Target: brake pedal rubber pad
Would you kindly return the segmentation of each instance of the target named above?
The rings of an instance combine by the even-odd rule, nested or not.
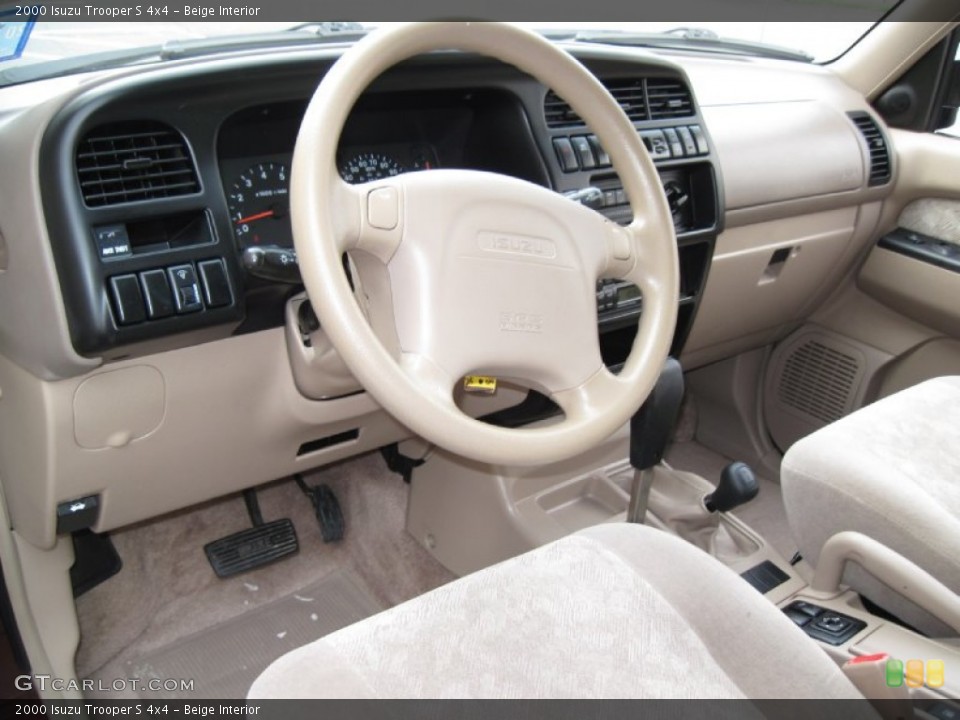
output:
[[[290,519],[284,518],[247,529],[214,541],[203,547],[210,563],[218,577],[226,578],[258,568],[297,553],[299,549],[298,540],[294,526]]]

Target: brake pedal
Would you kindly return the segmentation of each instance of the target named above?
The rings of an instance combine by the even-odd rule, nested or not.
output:
[[[328,543],[338,542],[343,539],[345,531],[345,522],[339,502],[331,488],[326,484],[315,486],[308,485],[300,474],[294,474],[294,479],[299,487],[312,503],[321,531],[323,542]]]
[[[261,567],[297,553],[300,548],[294,526],[290,519],[286,518],[266,523],[263,520],[255,490],[246,490],[243,495],[253,527],[211,542],[204,546],[204,550],[211,565],[218,577],[226,578]]]

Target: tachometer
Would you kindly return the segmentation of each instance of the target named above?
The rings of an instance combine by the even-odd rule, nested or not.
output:
[[[276,245],[292,247],[292,232],[289,215],[289,172],[283,163],[263,162],[253,166],[241,174],[231,186],[228,196],[228,206],[235,233],[242,249],[252,245]]]
[[[358,184],[388,177],[395,176],[404,172],[405,168],[393,158],[385,154],[372,152],[356,154],[342,162],[339,169],[341,175],[346,182],[353,184]]]

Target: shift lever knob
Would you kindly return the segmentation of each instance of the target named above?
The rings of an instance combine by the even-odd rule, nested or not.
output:
[[[704,497],[704,505],[709,512],[726,512],[751,500],[758,494],[759,488],[756,478],[751,468],[745,462],[733,462],[726,466],[723,470],[718,484],[714,492]]]

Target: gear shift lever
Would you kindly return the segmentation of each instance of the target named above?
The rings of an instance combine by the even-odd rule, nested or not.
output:
[[[703,500],[705,508],[711,512],[727,512],[753,499],[758,494],[759,486],[752,470],[745,462],[733,462],[726,466],[722,471],[719,483],[713,492],[705,496]]]
[[[659,378],[648,398],[630,421],[630,461],[635,470],[627,516],[627,522],[644,523],[650,491],[653,479],[653,468],[661,461],[677,419],[684,392],[683,372],[680,364],[675,358],[669,357],[666,362]]]

